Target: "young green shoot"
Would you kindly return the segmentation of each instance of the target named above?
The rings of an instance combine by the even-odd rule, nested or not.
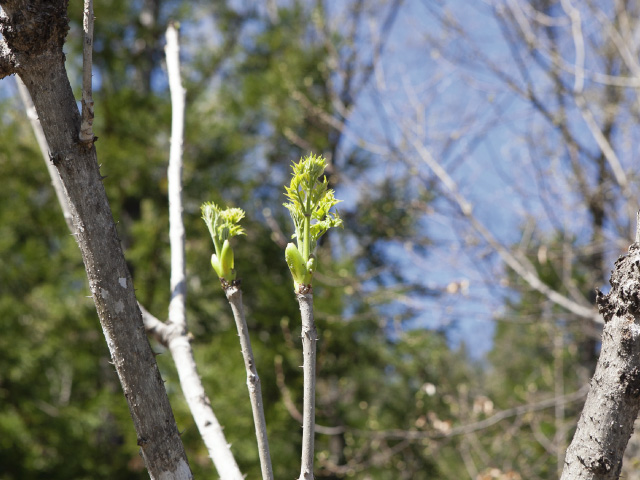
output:
[[[295,228],[295,234],[291,237],[296,239],[296,244],[292,243],[288,244],[285,251],[286,260],[292,274],[296,292],[302,292],[311,290],[312,277],[318,265],[314,253],[319,238],[323,235],[332,227],[342,227],[343,223],[337,212],[329,211],[340,201],[335,198],[333,190],[329,189],[326,177],[321,178],[326,167],[326,159],[321,156],[310,154],[292,165],[293,172],[290,186],[285,186],[287,198],[290,202],[283,204],[290,212]]]
[[[283,205],[289,210],[294,223],[296,244],[288,243],[285,252],[286,260],[293,277],[295,290],[301,313],[301,333],[303,352],[303,416],[302,451],[300,480],[313,480],[315,418],[316,354],[317,331],[313,316],[313,297],[311,284],[313,274],[317,267],[314,253],[319,239],[330,227],[342,227],[342,221],[337,213],[329,211],[340,201],[335,198],[333,190],[329,189],[327,179],[323,176],[327,161],[323,157],[310,154],[292,165],[293,173],[290,186],[284,188],[289,202]]]
[[[201,206],[202,216],[210,232],[214,244],[215,252],[211,258],[211,264],[220,279],[226,281],[229,285],[236,279],[236,273],[234,267],[234,254],[229,240],[234,236],[246,234],[244,230],[239,224],[240,220],[244,218],[245,212],[239,208],[227,208],[223,210],[213,202],[206,202]]]
[[[244,230],[239,224],[240,220],[245,217],[245,212],[238,208],[228,208],[223,210],[213,202],[208,202],[201,205],[202,217],[210,232],[214,244],[215,252],[212,256],[211,263],[221,281],[223,289],[232,309],[238,332],[247,378],[247,382],[256,431],[257,442],[263,480],[274,480],[272,464],[270,454],[260,381],[253,352],[248,328],[245,317],[241,291],[234,267],[234,256],[230,241],[232,237],[245,234]]]

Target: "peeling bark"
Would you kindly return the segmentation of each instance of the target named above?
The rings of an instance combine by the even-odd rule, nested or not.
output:
[[[43,1],[13,0],[0,2],[4,12],[0,20],[0,29],[14,66],[30,93],[50,149],[50,157],[60,176],[73,218],[75,236],[81,251],[93,297],[104,334],[132,416],[142,454],[152,479],[188,479],[192,476],[159,370],[147,339],[135,296],[131,277],[127,267],[100,174],[95,147],[81,144],[79,140],[80,116],[65,69],[62,48],[68,28],[67,0]]]
[[[640,243],[635,243],[630,246],[628,255],[618,258],[610,279],[611,291],[607,295],[597,292],[598,309],[605,322],[603,331],[601,351],[596,370],[592,379],[588,396],[572,442],[567,451],[562,480],[591,479],[606,480],[619,478],[622,466],[622,459],[640,408]]]

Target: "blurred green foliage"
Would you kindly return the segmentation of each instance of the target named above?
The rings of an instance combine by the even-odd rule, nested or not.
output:
[[[169,17],[181,20],[185,83],[188,93],[184,178],[184,193],[188,272],[188,319],[200,372],[217,414],[240,465],[249,478],[259,478],[259,464],[241,356],[230,310],[209,263],[212,245],[198,209],[203,201],[221,202],[247,210],[246,235],[233,246],[263,391],[276,478],[294,478],[299,464],[300,424],[284,399],[289,392],[293,405],[301,406],[302,379],[298,311],[284,257],[283,236],[272,223],[285,227],[284,242],[288,239],[282,191],[291,161],[307,153],[290,139],[301,139],[320,153],[335,155],[342,134],[318,120],[318,111],[333,114],[326,45],[310,34],[313,15],[322,14],[298,2],[279,10],[279,21],[274,24],[254,10],[238,10],[230,3],[103,0],[96,2],[95,84],[97,150],[104,182],[141,304],[162,319],[169,301],[169,268],[166,164],[168,160],[170,105],[162,64],[163,29]],[[0,306],[0,479],[147,479],[128,413],[89,294],[79,252],[64,223],[41,157],[17,98],[3,99],[0,135]],[[340,433],[317,435],[318,474],[332,479],[352,476],[376,479],[431,478],[439,471],[430,439],[417,442],[374,434],[382,429],[426,430],[430,421],[417,422],[429,410],[444,418],[451,417],[451,407],[425,394],[425,385],[436,385],[440,394],[474,378],[463,353],[450,352],[443,334],[423,331],[389,335],[388,324],[358,284],[356,271],[385,262],[384,256],[369,257],[378,242],[410,234],[411,218],[400,206],[402,194],[387,181],[377,194],[362,195],[347,213],[352,230],[325,238],[317,252],[322,266],[314,286],[319,333],[317,422]],[[216,475],[181,393],[169,353],[157,356],[196,479]],[[353,147],[341,164],[335,157],[329,179],[333,188],[340,188],[340,176],[356,176],[372,166],[364,153]],[[78,2],[71,2],[72,27],[66,48],[70,78],[78,91],[81,11]],[[348,255],[346,237],[362,234],[364,249]],[[315,113],[295,98],[304,94]],[[345,39],[331,38],[339,50]]]

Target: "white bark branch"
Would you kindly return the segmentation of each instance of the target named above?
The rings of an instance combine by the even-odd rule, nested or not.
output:
[[[182,151],[184,127],[185,93],[181,80],[180,69],[178,31],[173,25],[169,25],[166,32],[166,45],[165,49],[172,107],[172,125],[170,155],[168,171],[168,184],[171,260],[169,321],[167,325],[150,318],[150,314],[145,315],[146,323],[159,337],[164,339],[172,355],[179,376],[182,389],[197,426],[220,477],[224,479],[241,480],[243,477],[224,435],[223,430],[214,413],[198,372],[187,329],[186,316],[186,283],[185,230],[182,218],[183,211],[182,196]]]
[[[230,480],[243,480],[244,478],[231,451],[230,447],[224,435],[223,429],[212,410],[211,403],[203,387],[197,368],[188,335],[178,334],[171,339],[168,346],[174,360],[179,377],[182,390],[198,429],[221,479]]]
[[[171,295],[169,309],[169,322],[173,323],[186,331],[186,273],[185,250],[185,231],[182,219],[183,210],[182,199],[182,151],[184,127],[185,99],[185,92],[181,82],[179,55],[178,33],[174,25],[169,25],[166,32],[166,45],[165,49],[172,108],[172,121],[170,154],[168,170],[169,230],[171,253],[171,276],[170,283]]]
[[[247,384],[252,408],[257,440],[263,480],[274,480],[273,472],[270,454],[264,410],[264,405],[261,388],[261,384],[256,367],[249,334],[244,313],[242,298],[242,291],[236,286],[231,286],[225,289],[225,294],[231,306],[239,335],[242,353],[244,361],[247,378]]]
[[[140,306],[146,330],[151,335],[161,344],[168,348],[173,358],[180,381],[181,388],[200,434],[221,479],[240,480],[244,478],[237,464],[224,435],[223,429],[214,413],[198,372],[191,345],[191,335],[183,331],[175,324],[162,322],[141,306]]]
[[[152,336],[157,342],[166,347],[167,347],[170,339],[171,329],[168,325],[154,316],[139,303],[138,305],[141,312],[146,332]]]
[[[626,199],[630,199],[631,197],[628,187],[629,182],[619,159],[608,140],[597,123],[583,95],[585,75],[585,45],[580,12],[569,0],[561,0],[562,7],[571,22],[571,29],[575,52],[575,62],[567,68],[565,60],[557,55],[553,55],[546,51],[540,43],[533,32],[516,0],[509,0],[509,6],[528,44],[551,58],[555,64],[566,70],[570,71],[574,76],[574,100],[590,132],[613,171],[616,181],[621,188]],[[613,79],[611,77],[600,75],[600,80],[606,77],[610,84]],[[624,79],[637,83],[637,78]]]
[[[313,293],[304,294],[296,293],[300,308],[302,323],[303,367],[304,380],[303,391],[303,430],[301,471],[299,480],[313,480],[315,421],[315,398],[316,376],[316,351],[317,333],[313,313]]]
[[[88,145],[92,144],[94,140],[94,136],[92,128],[94,117],[94,102],[92,96],[92,62],[93,40],[94,21],[93,0],[84,0],[83,21],[83,75],[82,98],[81,127],[79,135],[80,141]]]
[[[585,52],[584,39],[582,31],[580,11],[572,5],[571,0],[561,0],[561,4],[564,11],[570,19],[575,51],[575,67],[574,90],[575,94],[582,94],[584,87],[584,75]]]

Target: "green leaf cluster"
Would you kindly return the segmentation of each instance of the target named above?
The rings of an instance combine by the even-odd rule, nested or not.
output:
[[[187,314],[197,363],[214,408],[246,478],[259,478],[260,471],[236,330],[227,304],[210,278],[209,262],[200,261],[212,251],[210,241],[203,235],[200,205],[203,198],[246,206],[246,242],[233,243],[234,256],[245,259],[253,271],[243,279],[248,323],[261,380],[276,478],[294,478],[299,468],[299,425],[283,400],[286,386],[294,404],[302,404],[298,310],[290,295],[291,275],[281,258],[283,245],[260,214],[269,207],[276,222],[283,224],[282,185],[288,178],[288,159],[304,156],[307,148],[294,145],[285,135],[288,130],[323,152],[331,152],[341,176],[357,178],[375,165],[359,150],[339,158],[335,154],[340,137],[296,100],[292,93],[299,90],[315,107],[332,116],[331,77],[326,45],[317,34],[307,3],[295,0],[279,10],[279,21],[271,24],[254,11],[233,10],[238,2],[137,2],[96,1],[96,118],[97,149],[107,192],[140,302],[160,319],[167,310],[170,269],[166,168],[171,108],[162,70],[163,27],[169,15],[181,20],[185,30],[187,113],[185,133],[184,198],[188,284]],[[4,107],[0,132],[0,178],[5,178],[0,196],[0,215],[0,377],[0,479],[147,479],[135,433],[96,315],[75,241],[69,234],[50,190],[45,168],[19,104]],[[394,182],[388,191],[376,188],[353,212],[340,212],[353,228],[338,235],[320,237],[337,222],[330,210],[337,202],[331,192],[323,220],[321,208],[309,221],[308,259],[303,263],[308,275],[319,260],[329,274],[314,279],[315,317],[323,333],[318,359],[318,424],[344,428],[342,435],[317,435],[318,475],[333,478],[461,478],[467,472],[445,470],[434,459],[435,444],[374,437],[377,430],[411,429],[427,409],[448,420],[456,415],[440,397],[456,396],[456,386],[441,372],[464,371],[465,359],[449,349],[445,338],[431,332],[419,332],[420,342],[408,335],[389,336],[389,315],[358,285],[357,270],[369,266],[377,251],[382,226],[389,239],[412,220],[400,195],[407,191]],[[156,344],[157,358],[195,478],[218,478],[182,394],[172,357]],[[79,71],[81,3],[76,2],[67,50],[70,70]],[[210,42],[210,31],[197,32],[203,18],[214,18],[222,38],[219,46]],[[335,251],[344,250],[348,235],[357,235],[362,253],[335,257]],[[381,199],[403,215],[402,224],[374,201]],[[459,464],[454,440],[448,440],[445,458]],[[159,7],[155,23],[141,23],[151,4]],[[438,386],[438,395],[430,397],[420,388],[426,381]],[[234,242],[216,227],[220,259],[226,241]],[[325,179],[320,172],[314,185],[337,186],[331,174]],[[346,41],[329,37],[341,53]],[[381,449],[393,453],[379,463]],[[256,164],[257,150],[265,166]]]
[[[206,202],[201,207],[202,217],[206,224],[210,232],[214,244],[215,252],[211,258],[211,262],[212,266],[220,278],[230,282],[236,279],[236,275],[234,261],[234,253],[229,240],[235,236],[244,235],[245,231],[239,224],[240,220],[244,219],[245,213],[241,208],[227,208],[223,210],[213,202]]]
[[[290,201],[284,205],[289,211],[295,227],[295,234],[291,237],[297,239],[297,246],[292,243],[288,244],[285,252],[287,263],[293,276],[296,290],[302,285],[309,285],[316,267],[316,260],[312,255],[316,248],[319,238],[327,232],[330,227],[343,227],[343,222],[338,213],[329,211],[340,201],[335,198],[333,190],[328,188],[328,183],[326,176],[320,180],[326,167],[326,161],[324,157],[310,154],[292,165],[293,172],[291,181],[289,186],[285,186],[285,194]]]

